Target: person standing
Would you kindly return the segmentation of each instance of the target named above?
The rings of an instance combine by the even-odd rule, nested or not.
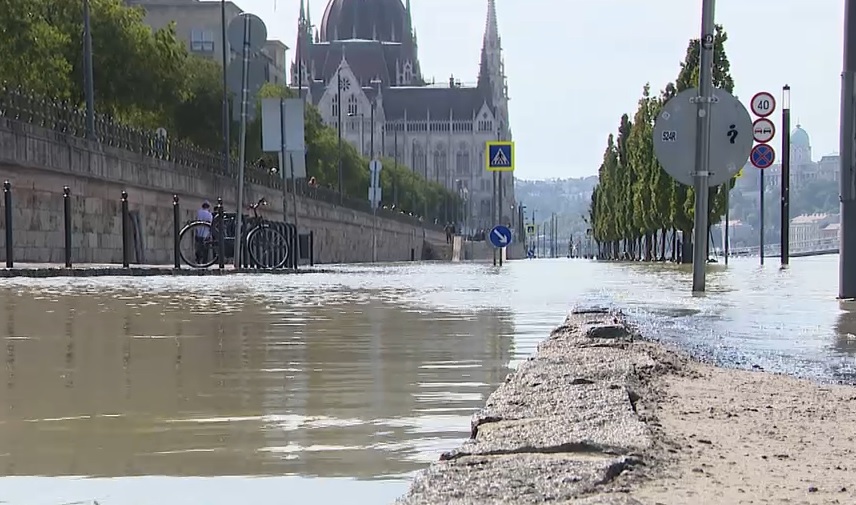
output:
[[[208,252],[211,236],[209,227],[200,226],[195,229],[195,254],[197,264],[202,264],[208,261]],[[206,199],[198,210],[196,216],[196,221],[202,221],[213,224],[213,216],[210,210],[210,203]]]

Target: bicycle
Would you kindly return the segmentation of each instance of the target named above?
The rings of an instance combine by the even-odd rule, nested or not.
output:
[[[254,213],[241,228],[248,229],[244,242],[250,260],[259,268],[268,269],[281,268],[288,260],[289,250],[287,238],[272,226],[270,222],[258,214],[258,207],[269,205],[264,197],[246,208]],[[212,222],[196,220],[185,225],[179,233],[179,240],[182,245],[187,237],[192,237],[192,254],[186,253],[184,248],[180,248],[181,259],[188,265],[194,268],[208,268],[219,261],[219,222],[221,218],[219,214],[214,216]],[[230,228],[234,228],[234,220],[224,217],[225,258],[234,258],[235,232],[230,236]]]
[[[287,238],[280,232],[274,228],[268,220],[258,214],[258,207],[269,205],[264,197],[247,208],[253,212],[253,217],[248,220],[247,224],[249,228],[245,241],[248,254],[253,263],[260,268],[269,269],[281,268],[288,261],[289,249]]]

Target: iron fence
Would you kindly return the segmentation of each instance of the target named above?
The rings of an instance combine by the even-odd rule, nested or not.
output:
[[[189,142],[162,136],[155,132],[123,124],[104,114],[95,114],[95,140],[104,145],[172,163],[178,166],[205,170],[213,174],[238,179],[239,160],[232,157],[227,164],[223,162],[223,154],[202,149]],[[31,93],[19,87],[4,84],[0,84],[0,117],[31,124],[63,134],[81,138],[87,138],[85,110],[68,101],[45,98]],[[302,179],[296,186],[298,195],[365,213],[373,212],[367,198],[359,199],[341,195],[336,190],[320,187],[311,187]],[[283,190],[283,179],[267,169],[252,163],[245,163],[245,181],[274,189]],[[424,220],[417,216],[383,208],[378,210],[378,216],[408,224],[439,230],[441,226]],[[290,193],[295,189],[288,183],[285,190]]]

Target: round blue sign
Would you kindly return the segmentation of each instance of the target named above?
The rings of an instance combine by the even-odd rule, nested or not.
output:
[[[512,234],[509,228],[501,225],[497,225],[490,231],[489,238],[490,242],[497,248],[502,248],[511,244],[512,240]]]

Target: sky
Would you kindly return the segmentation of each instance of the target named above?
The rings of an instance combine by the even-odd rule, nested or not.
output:
[[[701,0],[496,0],[510,95],[510,120],[516,151],[516,177],[526,179],[581,177],[597,174],[608,135],[616,131],[622,113],[633,114],[646,82],[657,91],[676,78],[689,40],[700,34]],[[726,47],[736,85],[734,93],[746,106],[754,93],[767,90],[779,98],[783,84],[791,85],[792,124],[800,123],[810,136],[814,159],[838,151],[838,140],[843,32],[843,0],[717,0],[716,22],[723,25],[729,37]],[[452,74],[466,84],[476,81],[488,0],[411,0],[423,76],[444,83]],[[233,0],[246,11],[259,15],[266,23],[270,37],[295,46],[299,0]],[[328,0],[307,0],[314,24],[320,24]],[[781,107],[772,115],[778,128]],[[781,132],[770,144],[780,146]]]

